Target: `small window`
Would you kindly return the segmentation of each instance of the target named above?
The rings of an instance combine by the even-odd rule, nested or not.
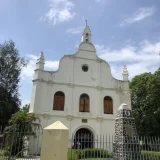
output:
[[[113,102],[111,97],[107,96],[105,97],[104,98],[104,114],[113,114]]]
[[[63,92],[59,91],[57,92],[56,92],[54,96],[53,109],[54,110],[64,111],[64,110],[65,96]]]
[[[83,71],[86,72],[88,71],[88,65],[83,65],[82,68]]]
[[[89,112],[89,104],[90,100],[89,102],[89,96],[86,94],[82,94],[80,97],[79,104],[80,102],[79,107],[79,112]]]

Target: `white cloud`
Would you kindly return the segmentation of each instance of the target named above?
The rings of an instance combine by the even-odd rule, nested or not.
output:
[[[112,74],[117,78],[122,79],[122,69],[124,64],[127,64],[127,67],[129,72],[130,78],[132,78],[136,75],[146,72],[153,72],[158,69],[159,66],[160,68],[160,60],[159,56],[160,48],[160,42],[155,43],[151,43],[148,41],[143,41],[139,46],[129,45],[126,46],[120,49],[111,49],[107,48],[103,45],[95,45],[96,48],[99,56],[103,59],[110,63],[112,71]]]
[[[72,19],[76,14],[76,13],[72,11],[72,9],[74,6],[74,4],[69,0],[49,0],[49,7],[50,7],[48,11],[42,19],[45,20],[46,20],[50,23],[54,25],[58,23],[68,21]]]
[[[38,56],[33,55],[29,54],[31,55],[27,55],[27,57],[29,60],[29,64],[22,70],[21,77],[23,79],[27,79],[25,78],[33,79],[34,71],[36,68],[36,62],[38,58]],[[45,63],[45,70],[52,70],[50,71],[54,70],[53,71],[57,70],[59,65],[59,61],[46,60]]]
[[[70,28],[66,30],[67,33],[76,34],[82,33],[82,32],[84,28],[85,27],[79,26],[81,27],[74,28]]]
[[[130,17],[125,19],[120,25],[121,26],[128,25],[126,24],[131,24],[144,20],[144,19],[153,15],[155,11],[155,8],[153,7],[149,7],[147,8],[140,8]]]

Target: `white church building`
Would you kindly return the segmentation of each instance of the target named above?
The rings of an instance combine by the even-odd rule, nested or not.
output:
[[[64,55],[61,59],[59,63],[59,67],[57,71],[48,71],[44,70],[45,61],[43,53],[41,53],[37,61],[34,76],[32,91],[32,96],[30,106],[30,112],[33,112],[40,117],[41,123],[43,128],[59,120],[69,129],[69,139],[71,139],[72,135],[88,133],[95,137],[98,135],[113,135],[115,130],[115,120],[118,108],[122,103],[126,103],[131,109],[131,102],[128,77],[128,72],[126,66],[124,66],[122,74],[123,80],[119,80],[114,78],[111,73],[111,69],[108,63],[102,59],[97,56],[96,50],[92,42],[92,37],[91,30],[87,24],[82,34],[82,40],[75,54],[69,55]],[[119,73],[121,70],[119,68]]]

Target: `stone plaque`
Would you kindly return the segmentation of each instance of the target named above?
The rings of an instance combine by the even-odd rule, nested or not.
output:
[[[82,123],[87,123],[89,121],[86,119],[82,119]]]

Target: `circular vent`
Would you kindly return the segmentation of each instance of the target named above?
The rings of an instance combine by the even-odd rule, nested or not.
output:
[[[82,70],[85,72],[89,71],[88,70],[88,65],[84,64],[86,65],[82,65]]]

